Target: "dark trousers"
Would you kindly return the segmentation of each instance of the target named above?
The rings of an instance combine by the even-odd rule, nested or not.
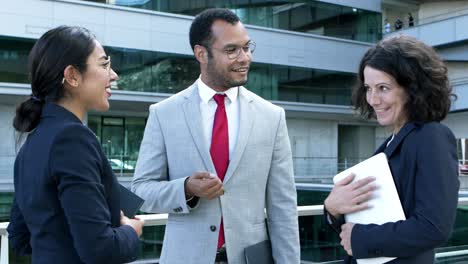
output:
[[[217,250],[215,261],[215,264],[228,264],[227,253],[226,254],[226,249],[224,246]]]

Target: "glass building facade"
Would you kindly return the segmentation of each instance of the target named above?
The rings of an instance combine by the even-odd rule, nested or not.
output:
[[[212,0],[196,1],[174,0],[117,0],[113,1],[93,0],[87,0],[92,2],[109,3],[121,6],[171,13],[194,16],[209,7],[229,8],[238,15],[244,24],[248,24],[265,27],[334,37],[369,42],[375,42],[381,38],[382,34],[382,19],[380,13],[355,8],[317,1],[296,1],[292,0],[286,1],[260,0]]]
[[[271,64],[253,63],[249,75],[249,80],[245,87],[266,99],[271,100],[325,104],[344,105],[350,105],[351,87],[355,80],[355,74]],[[150,51],[135,50],[110,47],[106,49],[112,58],[114,70],[119,74],[118,89],[136,91],[167,93],[176,93],[190,86],[199,77],[199,67],[197,61],[191,56]]]
[[[269,100],[338,105],[350,105],[351,86],[353,86],[355,74],[340,72],[261,63],[253,63],[246,87],[262,97]],[[105,47],[106,51],[112,58],[113,68],[119,75],[116,88],[127,91],[163,93],[175,94],[191,85],[199,77],[199,67],[197,61],[191,56],[169,53],[113,47]],[[105,153],[108,157],[112,167],[120,176],[131,175],[135,167],[141,140],[143,135],[146,119],[139,117],[105,116],[90,114],[88,118],[88,126],[94,131],[101,143]],[[28,54],[34,44],[34,40],[28,39],[4,37],[0,37],[0,57],[3,61],[0,65],[0,82],[23,83],[29,83],[27,66]]]
[[[31,49],[34,44],[35,40],[15,38],[0,36],[0,82],[21,83],[29,83],[28,76],[27,66],[28,60],[28,56]]]
[[[193,16],[209,7],[222,7],[231,9],[247,24],[264,27],[367,42],[375,42],[381,38],[381,13],[316,1],[226,0],[217,1],[211,0],[191,1],[169,0],[89,0],[95,2],[152,11],[156,11]],[[335,71],[260,63],[253,63],[246,87],[266,99],[287,102],[311,103],[349,106],[350,102],[351,87],[355,80],[355,74]],[[197,79],[199,74],[199,67],[193,56],[144,50],[140,50],[117,47],[106,47],[107,52],[112,56],[113,67],[120,77],[116,87],[121,90],[139,92],[167,93],[172,94],[183,90]],[[119,115],[111,112],[104,114],[89,113],[87,119],[88,126],[95,132],[114,171],[122,176],[132,176],[146,122],[146,117]],[[345,254],[340,244],[340,238],[323,222],[323,216],[301,216],[299,220],[301,252],[303,261],[319,262],[341,259]],[[21,83],[29,83],[27,69],[27,56],[35,40],[0,36],[0,82]],[[158,259],[161,252],[165,226],[152,226],[144,228],[139,259]],[[458,206],[455,228],[449,242],[437,251],[445,251],[448,247],[454,250],[468,249],[467,244],[468,231],[466,225],[468,218],[468,206]],[[298,189],[298,205],[307,205],[322,204],[329,190],[310,190]],[[13,193],[0,193],[0,222],[8,221]],[[10,263],[30,263],[30,259],[10,255]]]
[[[146,118],[134,117],[121,117],[88,115],[88,127],[94,131],[100,142],[104,152],[109,160],[110,163],[113,170],[121,176],[133,176],[134,170],[138,156],[141,141],[143,137],[144,130],[146,123]]]
[[[351,88],[355,81],[355,74],[349,73],[297,67],[271,64],[253,63],[251,69],[246,87],[267,100],[275,100],[297,102],[339,105],[350,105]],[[199,77],[199,67],[197,61],[191,56],[168,53],[112,47],[106,47],[106,51],[111,55],[113,69],[120,75],[117,84],[117,89],[131,91],[163,93],[176,93],[190,86]],[[27,71],[27,56],[34,43],[34,40],[0,37],[0,57],[2,61],[0,68],[0,82],[29,83]]]

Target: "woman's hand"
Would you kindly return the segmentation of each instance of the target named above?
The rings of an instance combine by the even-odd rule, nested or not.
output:
[[[128,225],[132,227],[135,231],[137,233],[138,237],[140,237],[142,233],[142,229],[144,225],[145,221],[136,217],[133,219],[131,219],[125,216],[121,210],[121,220],[120,218],[121,225]]]
[[[329,195],[324,202],[324,206],[329,213],[335,217],[342,215],[366,209],[370,207],[366,202],[372,198],[373,192],[376,188],[376,186],[373,182],[375,181],[375,177],[370,176],[352,183],[355,176],[353,173],[336,183]]]
[[[354,223],[346,223],[341,226],[341,234],[340,232],[341,243],[340,243],[349,256],[351,256],[353,255],[352,251],[351,240],[351,236],[352,230],[354,226]]]

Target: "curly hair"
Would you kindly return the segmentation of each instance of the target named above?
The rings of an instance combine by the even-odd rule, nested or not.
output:
[[[447,67],[443,61],[433,48],[412,37],[403,35],[399,35],[382,40],[366,52],[360,63],[357,81],[352,94],[352,105],[361,115],[369,119],[375,117],[375,113],[372,107],[368,103],[366,99],[366,89],[364,86],[364,69],[368,66],[388,74],[393,77],[396,81],[405,91],[408,96],[408,99],[404,106],[404,110],[407,115],[408,121],[421,122],[442,121],[449,112],[452,98],[456,100],[456,96],[452,92],[447,73]]]

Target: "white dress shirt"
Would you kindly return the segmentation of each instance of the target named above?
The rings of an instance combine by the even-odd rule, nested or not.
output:
[[[205,141],[210,149],[211,146],[212,132],[215,114],[217,107],[217,103],[214,101],[213,96],[218,93],[209,87],[199,78],[197,83],[200,99],[200,108],[202,120],[202,123]],[[228,123],[229,151],[229,160],[231,160],[237,139],[239,126],[239,110],[238,91],[238,87],[233,87],[223,93],[226,94],[225,101],[225,106]]]

